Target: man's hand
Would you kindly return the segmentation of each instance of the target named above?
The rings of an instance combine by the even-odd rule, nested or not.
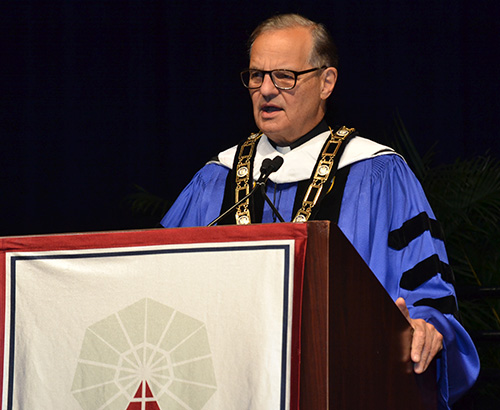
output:
[[[414,371],[418,374],[423,373],[437,353],[441,351],[443,347],[443,337],[441,333],[437,331],[435,327],[431,324],[422,319],[412,319],[409,314],[409,312],[404,299],[400,297],[396,301],[395,303],[411,325],[413,329],[413,335],[411,347],[411,359],[414,363]]]

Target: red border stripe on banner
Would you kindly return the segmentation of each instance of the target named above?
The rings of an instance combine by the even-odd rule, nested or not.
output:
[[[4,366],[5,307],[6,299],[5,291],[6,285],[6,252],[24,252],[74,250],[131,247],[178,244],[260,241],[269,240],[294,240],[295,244],[294,267],[294,282],[291,360],[290,406],[291,410],[299,410],[300,358],[300,338],[303,277],[307,239],[307,224],[295,224],[285,223],[272,225],[273,229],[269,229],[269,224],[242,226],[162,229],[148,230],[87,233],[37,236],[11,237],[0,238],[2,284],[0,294],[1,301],[0,312],[0,323],[2,334],[0,342],[2,370]],[[3,387],[3,372],[0,378]],[[0,399],[3,400],[3,390]]]

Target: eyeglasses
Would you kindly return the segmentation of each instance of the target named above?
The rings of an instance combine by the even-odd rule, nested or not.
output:
[[[249,69],[242,71],[240,74],[241,79],[244,86],[249,89],[257,89],[261,87],[264,80],[265,75],[269,74],[272,81],[276,88],[283,90],[289,90],[294,88],[297,82],[298,76],[304,74],[327,68],[326,66],[323,66],[297,72],[292,70],[280,69],[271,70],[267,71],[263,70]]]

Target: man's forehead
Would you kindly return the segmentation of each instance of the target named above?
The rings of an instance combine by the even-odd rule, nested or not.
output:
[[[281,29],[266,31],[259,35],[253,43],[250,55],[250,66],[268,63],[277,64],[287,64],[302,65],[306,63],[309,59],[312,47],[312,36],[310,30],[305,27],[292,27],[294,28]]]

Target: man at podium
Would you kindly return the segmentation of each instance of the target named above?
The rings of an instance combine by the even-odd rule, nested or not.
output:
[[[442,233],[420,185],[402,158],[391,149],[360,137],[354,129],[346,127],[331,127],[325,122],[326,102],[336,84],[338,60],[335,45],[323,26],[298,15],[289,14],[272,17],[257,27],[250,37],[250,67],[241,73],[242,83],[249,91],[258,132],[218,155],[197,173],[162,220],[163,227],[206,226],[223,214],[216,224],[238,224],[329,220],[337,223],[410,322],[414,330],[411,354],[416,374],[424,372],[432,359],[438,355],[439,406],[445,409],[458,399],[476,380],[479,370],[479,360],[471,339],[456,319],[457,306],[451,269],[448,264]]]

